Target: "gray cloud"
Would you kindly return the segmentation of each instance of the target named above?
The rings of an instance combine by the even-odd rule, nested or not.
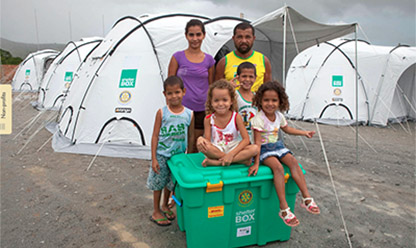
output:
[[[15,41],[36,43],[35,10],[37,15],[39,39],[41,43],[52,42],[65,43],[70,40],[70,29],[69,21],[71,17],[72,39],[76,40],[82,37],[95,36],[103,36],[119,18],[129,15],[138,16],[144,13],[194,13],[212,17],[225,15],[230,16],[238,16],[242,11],[247,19],[254,20],[282,6],[284,2],[312,20],[323,23],[347,23],[358,22],[365,32],[372,43],[382,45],[395,45],[400,42],[415,46],[415,0],[399,0],[395,1],[385,0],[354,0],[348,1],[316,0],[312,1],[296,0],[278,1],[274,0],[254,1],[250,0],[234,1],[212,0],[201,1],[191,0],[179,0],[175,1],[165,0],[122,0],[58,0],[54,1],[48,0],[1,0],[1,37]]]

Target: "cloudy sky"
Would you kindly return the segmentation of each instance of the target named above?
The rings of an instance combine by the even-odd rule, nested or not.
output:
[[[82,37],[99,36],[104,36],[118,19],[126,15],[139,16],[145,13],[157,14],[162,13],[190,13],[204,15],[209,17],[224,16],[238,16],[243,12],[245,18],[252,21],[286,4],[292,7],[308,18],[321,23],[349,23],[358,22],[364,32],[359,32],[359,38],[368,39],[372,44],[393,46],[399,43],[415,46],[415,15],[416,9],[414,0],[297,0],[241,0],[237,1],[225,0],[204,0],[200,1],[194,0],[1,0],[1,37],[14,41],[37,43],[36,26],[37,19],[39,43],[66,43],[70,40],[77,40]]]

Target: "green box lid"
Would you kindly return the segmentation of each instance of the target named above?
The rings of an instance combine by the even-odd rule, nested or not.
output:
[[[233,164],[229,166],[222,167],[218,166],[203,167],[201,164],[205,157],[202,153],[195,153],[193,154],[181,154],[175,155],[169,160],[167,161],[173,175],[181,187],[186,188],[197,188],[206,187],[208,182],[212,184],[217,184],[222,181],[224,185],[258,181],[273,179],[273,175],[271,169],[265,165],[260,165],[257,175],[248,177],[248,172],[249,166],[238,164]],[[289,169],[284,165],[285,173],[290,173]],[[303,174],[305,172],[300,164]]]

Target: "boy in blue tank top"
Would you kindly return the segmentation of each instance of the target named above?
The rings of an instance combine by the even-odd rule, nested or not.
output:
[[[151,143],[151,158],[152,160],[147,181],[147,187],[153,191],[153,212],[150,220],[160,226],[166,226],[171,224],[171,220],[175,219],[175,215],[168,206],[169,195],[173,188],[170,169],[168,168],[167,161],[170,157],[176,154],[183,153],[193,147],[193,133],[194,121],[193,112],[182,105],[182,99],[185,94],[186,90],[182,81],[178,76],[170,76],[165,80],[163,93],[166,99],[167,105],[157,111],[154,126]],[[163,188],[163,197],[162,206],[160,206],[160,202]]]

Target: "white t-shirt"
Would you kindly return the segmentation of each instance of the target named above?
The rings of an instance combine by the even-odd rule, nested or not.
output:
[[[274,122],[270,121],[267,117],[263,111],[261,111],[257,113],[257,114],[251,121],[252,129],[259,131],[261,134],[261,144],[274,143],[278,142],[278,136],[279,128],[287,126],[287,122],[283,114],[277,111],[275,112],[276,118]]]

